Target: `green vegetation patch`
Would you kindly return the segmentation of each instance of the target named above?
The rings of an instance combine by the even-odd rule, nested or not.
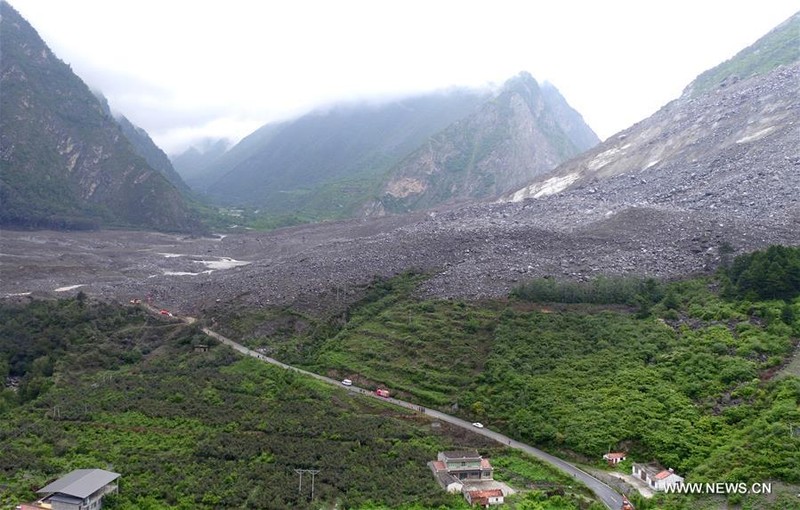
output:
[[[1,306],[0,367],[22,381],[19,391],[3,390],[0,421],[0,507],[35,498],[34,490],[73,469],[96,467],[121,472],[121,494],[108,502],[108,508],[318,508],[320,502],[352,509],[370,503],[395,508],[459,508],[461,497],[448,495],[438,487],[425,464],[441,450],[475,447],[468,437],[459,441],[432,429],[422,417],[320,383],[239,355],[227,347],[214,345],[206,352],[195,352],[197,329],[185,325],[163,322],[133,307],[118,307],[81,300],[34,302],[26,306]],[[310,502],[310,480],[307,476],[299,493],[297,469],[320,469],[315,479],[315,503]],[[127,360],[124,353],[133,350],[140,354]]]
[[[610,449],[625,449],[637,463],[656,461],[675,470],[690,481],[728,481],[800,483],[800,436],[792,431],[800,420],[798,380],[783,368],[797,348],[800,331],[800,298],[766,299],[747,290],[744,296],[726,290],[734,279],[722,274],[713,277],[674,282],[605,279],[585,284],[539,281],[519,288],[510,302],[473,303],[415,299],[408,280],[400,287],[388,289],[379,300],[359,304],[349,311],[349,320],[318,348],[308,367],[356,379],[363,385],[382,384],[411,399],[486,425],[519,439],[568,456],[596,461]],[[735,261],[731,267],[761,275],[760,267],[768,268],[767,274],[793,274],[794,249],[773,248]],[[762,293],[784,288],[768,279],[759,280]]]

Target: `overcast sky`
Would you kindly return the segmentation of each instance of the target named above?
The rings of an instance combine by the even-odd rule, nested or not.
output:
[[[539,81],[551,81],[602,139],[646,117],[677,96],[696,75],[735,54],[800,9],[800,0],[739,1],[673,0],[632,1],[384,0],[9,0],[34,27],[50,48],[93,88],[101,90],[113,109],[145,129],[167,153],[175,153],[205,137],[241,138],[269,121],[283,120],[336,101],[366,98],[373,100],[456,85],[498,83],[527,70]]]

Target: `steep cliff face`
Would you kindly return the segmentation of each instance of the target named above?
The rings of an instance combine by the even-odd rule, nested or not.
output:
[[[14,226],[60,228],[89,228],[105,225],[131,226],[167,230],[195,230],[199,228],[176,188],[137,154],[115,121],[83,82],[51,52],[32,27],[7,2],[0,2],[0,84],[2,88],[0,126],[0,223]]]
[[[525,72],[508,81],[496,96],[482,105],[476,113],[450,126],[430,139],[422,148],[413,153],[392,170],[383,188],[379,206],[372,209],[399,212],[422,209],[444,203],[498,196],[516,188],[533,178],[552,169],[561,162],[589,148],[599,141],[577,112],[572,110],[554,87],[548,85],[543,92],[534,78]]]

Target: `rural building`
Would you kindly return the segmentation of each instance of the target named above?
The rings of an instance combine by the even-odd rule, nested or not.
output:
[[[37,493],[44,496],[36,502],[20,505],[22,510],[38,510],[42,509],[55,510],[96,510],[102,508],[102,499],[107,494],[118,492],[117,479],[122,475],[101,469],[79,469],[71,472],[66,475],[38,490]]]
[[[603,455],[603,459],[607,461],[609,465],[615,465],[625,460],[627,455],[623,452],[610,452]]]
[[[483,458],[474,449],[465,451],[457,451],[439,452],[437,460],[428,462],[429,467],[440,486],[449,493],[462,493],[467,501],[471,504],[486,507],[490,505],[502,504],[506,495],[514,492],[509,486],[493,480],[493,468],[488,460]]]
[[[479,505],[477,506],[487,507],[491,505],[498,505],[504,503],[504,496],[502,490],[498,489],[492,489],[488,490],[474,490],[465,492],[465,498],[470,505]]]
[[[632,474],[646,483],[652,489],[658,491],[663,491],[670,486],[684,483],[684,478],[674,473],[673,469],[666,470],[655,465],[633,464],[632,470]]]
[[[459,480],[493,480],[493,469],[488,460],[481,457],[476,450],[469,450],[467,451],[460,451],[440,452],[437,458],[437,462],[441,463],[445,470]]]

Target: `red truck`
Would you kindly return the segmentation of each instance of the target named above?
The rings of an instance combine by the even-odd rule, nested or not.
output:
[[[388,390],[384,389],[378,389],[374,391],[376,395],[384,398],[388,398],[390,395]]]

